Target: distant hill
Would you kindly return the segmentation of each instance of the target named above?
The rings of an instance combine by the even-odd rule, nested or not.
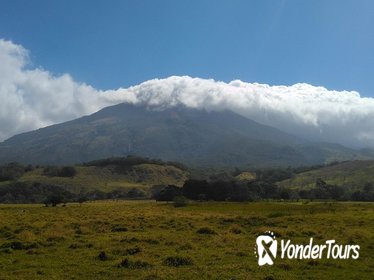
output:
[[[40,167],[24,166],[16,163],[0,166],[0,202],[8,201],[13,202],[41,202],[47,195],[58,191],[65,192],[66,197],[83,195],[95,199],[99,195],[108,194],[112,197],[120,196],[125,198],[144,197],[150,197],[153,188],[159,186],[172,185],[181,186],[190,176],[189,171],[180,164],[163,162],[158,160],[152,160],[136,157],[129,157],[125,158],[112,158],[95,161],[80,165],[64,167],[48,166]],[[71,174],[59,174],[58,170],[65,168],[75,171]]]
[[[152,110],[145,107],[123,104],[105,108],[92,115],[15,136],[0,144],[0,162],[4,163],[14,161],[36,164],[74,164],[107,157],[133,155],[180,162],[194,167],[205,166],[224,167],[241,166],[248,167],[309,165],[336,161],[362,159],[370,159],[364,153],[335,144],[323,143],[313,143],[293,136],[274,128],[257,123],[230,111],[223,111],[219,112],[193,109],[183,107],[169,108],[162,110]]]
[[[298,174],[292,178],[278,183],[279,186],[297,189],[306,189],[314,187],[317,179],[323,179],[327,184],[338,185],[353,190],[360,190],[365,184],[370,183],[374,184],[374,160],[367,160],[365,161],[352,161],[339,163]]]

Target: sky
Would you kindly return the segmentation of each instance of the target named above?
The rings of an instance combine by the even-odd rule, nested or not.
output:
[[[159,1],[155,0],[123,1],[110,1],[0,0],[0,110],[0,141],[19,133],[62,122],[92,113],[106,106],[122,102],[139,103],[159,107],[168,107],[182,104],[189,107],[217,110],[229,109],[254,120],[315,141],[335,142],[354,147],[374,147],[374,86],[372,79],[374,68],[374,1],[364,0],[348,1],[299,1],[295,0],[285,1],[268,0],[248,1],[231,0],[223,1]]]
[[[316,0],[312,1],[286,0],[213,0],[147,0],[133,1],[113,0],[109,1],[69,0],[60,1],[54,0],[0,0],[0,37],[21,45],[31,51],[33,66],[42,67],[55,74],[71,73],[75,80],[87,83],[99,89],[109,89],[132,86],[153,78],[163,78],[174,75],[188,75],[193,77],[210,78],[227,82],[237,79],[249,82],[267,83],[273,85],[290,85],[301,82],[337,90],[354,90],[365,96],[374,96],[374,84],[372,78],[374,71],[374,2],[370,0]]]

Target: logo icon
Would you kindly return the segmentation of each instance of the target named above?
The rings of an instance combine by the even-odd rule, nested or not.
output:
[[[267,231],[262,235],[258,236],[256,240],[257,253],[256,252],[256,247],[255,250],[255,254],[257,254],[259,267],[260,266],[262,266],[266,264],[271,265],[273,265],[277,254],[277,241],[273,232]]]

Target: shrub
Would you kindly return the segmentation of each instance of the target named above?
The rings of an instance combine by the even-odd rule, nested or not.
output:
[[[183,207],[187,206],[187,199],[183,196],[176,196],[176,198],[175,196],[173,200],[174,202],[174,207]]]
[[[49,167],[45,167],[43,171],[43,175],[53,177],[73,177],[75,176],[77,172],[75,168],[76,167],[68,166],[61,167],[53,166],[47,166]]]
[[[241,234],[242,232],[241,228],[237,226],[234,226],[230,229],[231,233],[237,234]]]
[[[108,258],[105,252],[103,250],[102,253],[101,251],[97,257],[100,261],[106,261]]]
[[[182,195],[182,191],[181,188],[178,187],[173,185],[168,185],[168,186],[161,190],[155,197],[156,200],[159,201],[172,201],[175,197],[180,196]]]
[[[38,247],[38,244],[36,243],[23,243],[19,241],[15,241],[8,243],[4,243],[0,248],[10,249],[17,250],[26,250],[36,248]]]
[[[64,166],[66,167],[62,167],[58,175],[61,177],[73,177],[75,176],[77,172],[75,168],[71,166]]]
[[[118,225],[114,226],[111,230],[113,232],[125,232],[129,230],[125,227]]]
[[[83,196],[79,196],[81,197],[78,197],[77,201],[80,205],[80,206],[85,202],[87,201],[87,197]]]
[[[59,168],[55,166],[48,166],[43,169],[43,175],[53,177],[58,176],[59,170]]]
[[[281,212],[272,212],[266,216],[269,218],[274,218],[281,217],[285,216],[285,214]]]
[[[64,198],[62,195],[51,194],[53,195],[49,195],[44,202],[45,205],[48,206],[50,204],[54,207],[63,202]]]
[[[146,262],[138,260],[136,261],[130,261],[129,259],[125,258],[125,259],[121,261],[121,263],[117,266],[132,269],[139,269],[148,268],[152,266],[152,265]]]
[[[0,166],[0,181],[16,180],[17,179],[21,177],[26,171],[24,170],[27,168],[20,164],[15,162],[14,162],[3,166]]]
[[[203,227],[197,230],[198,235],[199,234],[216,234],[216,232],[214,230],[207,227]]]
[[[130,248],[126,249],[126,254],[130,255],[134,255],[141,252],[142,251],[141,248],[137,247],[133,247],[135,248]]]
[[[191,265],[193,264],[192,260],[188,257],[174,256],[169,256],[171,257],[167,257],[164,261],[164,264],[168,266],[178,267],[180,266]]]

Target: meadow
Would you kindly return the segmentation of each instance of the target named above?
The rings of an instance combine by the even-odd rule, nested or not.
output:
[[[328,202],[251,202],[245,203],[223,202],[191,202],[185,207],[175,208],[172,203],[163,203],[152,201],[125,201],[120,200],[87,202],[80,205],[76,203],[69,203],[64,207],[46,207],[40,204],[0,204],[0,279],[264,279],[374,279],[374,203]],[[311,236],[317,244],[333,238],[340,244],[359,244],[361,248],[359,260],[335,260],[331,259],[311,260],[284,260],[277,258],[274,265],[259,267],[254,251],[256,237],[269,229],[273,231],[277,238],[290,239],[295,243],[308,243]]]

